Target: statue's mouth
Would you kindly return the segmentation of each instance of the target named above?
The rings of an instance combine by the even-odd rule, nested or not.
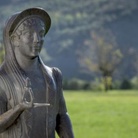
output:
[[[33,49],[36,50],[40,50],[41,48],[41,46],[40,45],[37,45],[33,46]]]
[[[40,50],[40,47],[34,47],[36,48],[32,48],[35,50]]]

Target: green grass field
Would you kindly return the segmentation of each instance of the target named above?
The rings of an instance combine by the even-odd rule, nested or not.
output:
[[[82,92],[84,91],[75,92],[65,91],[64,94],[69,113],[71,118],[75,135],[75,138],[138,138],[138,92],[136,91],[112,91],[107,93],[101,92]]]

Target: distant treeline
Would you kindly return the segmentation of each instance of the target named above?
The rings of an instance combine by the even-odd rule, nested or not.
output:
[[[63,0],[9,0],[5,0],[0,2],[0,40],[2,43],[2,35],[4,24],[8,18],[10,16],[14,13],[30,7],[35,7],[40,6],[47,10],[51,17],[52,23],[50,30],[46,36],[45,41],[44,48],[41,55],[45,63],[49,66],[55,66],[60,68],[64,75],[64,76],[68,80],[64,81],[64,88],[69,89],[103,89],[103,84],[102,80],[98,80],[99,76],[93,71],[89,76],[83,69],[79,62],[79,58],[78,53],[82,53],[87,49],[86,44],[87,40],[91,40],[91,47],[93,47],[93,41],[91,37],[91,33],[93,30],[97,30],[102,27],[106,29],[107,28],[113,30],[113,34],[115,36],[119,50],[115,52],[119,55],[119,53],[122,57],[121,63],[117,66],[115,74],[112,78],[113,80],[112,88],[113,89],[119,89],[124,87],[124,80],[127,80],[132,88],[135,88],[132,79],[136,76],[138,76],[138,65],[138,57],[136,56],[138,52],[137,41],[137,28],[138,22],[133,22],[137,17],[138,4],[137,0],[78,0],[67,0],[69,1]],[[81,82],[76,80],[75,81],[71,78],[83,79],[85,81]],[[119,39],[124,42],[118,43]],[[125,20],[122,24],[122,21],[125,17]],[[104,38],[100,37],[100,41]],[[121,55],[118,51],[121,50]],[[98,54],[93,52],[96,56]],[[94,59],[95,55],[91,58]],[[127,44],[129,40],[130,44]],[[102,71],[104,69],[100,67]],[[90,82],[86,80],[92,80]],[[114,26],[117,24],[119,26]],[[3,55],[3,52],[0,53]],[[121,33],[124,32],[124,34]]]
[[[104,86],[103,81],[98,78],[93,81],[86,81],[75,79],[68,80],[66,79],[63,80],[63,89],[66,90],[85,90],[100,91],[105,91],[105,87]],[[121,80],[120,82],[120,80],[116,81],[118,80],[113,81],[112,86],[111,85],[110,90],[115,89],[121,89],[125,90],[132,89],[137,89],[138,91],[138,77],[134,77],[134,78],[130,80],[126,79]]]

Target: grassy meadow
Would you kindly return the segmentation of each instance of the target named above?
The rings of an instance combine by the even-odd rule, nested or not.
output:
[[[138,92],[136,91],[111,91],[106,93],[104,92],[92,92],[84,91],[86,92],[81,91],[77,92],[78,91],[65,91],[64,94],[69,113],[71,118],[75,135],[75,138],[138,138]]]

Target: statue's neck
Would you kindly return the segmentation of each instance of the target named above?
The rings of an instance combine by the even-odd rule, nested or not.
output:
[[[33,58],[29,58],[21,55],[20,54],[16,54],[15,56],[18,64],[19,64],[20,68],[26,72],[31,72],[37,70],[39,66],[38,56]]]

